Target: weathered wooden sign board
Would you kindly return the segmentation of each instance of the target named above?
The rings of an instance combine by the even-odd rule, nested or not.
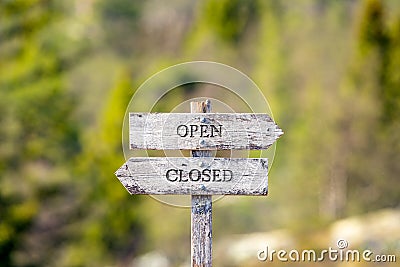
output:
[[[205,114],[177,113],[129,113],[130,137],[130,145],[131,149],[175,149],[198,150],[218,149],[222,150],[237,149],[266,149],[274,143],[283,133],[282,131],[267,114],[239,113],[209,113]]]
[[[211,158],[212,150],[221,149],[267,149],[284,133],[267,114],[229,113],[210,113],[211,105],[208,100],[203,102],[191,102],[191,113],[129,113],[130,149],[155,149],[159,150],[174,149],[184,149],[191,150],[192,158],[179,158],[137,157],[131,158],[114,173],[126,189],[132,194],[150,194],[155,195],[164,194],[179,195],[183,194],[192,195],[192,206],[191,213],[192,223],[191,236],[192,266],[211,266],[212,258],[212,195],[268,195],[268,159]]]
[[[116,173],[120,181],[131,194],[147,194],[158,195],[158,194],[183,195],[266,195],[268,190],[267,182],[268,164],[267,159],[241,159],[237,158],[233,159],[221,158],[208,159],[194,158],[146,158],[136,157],[128,160]]]

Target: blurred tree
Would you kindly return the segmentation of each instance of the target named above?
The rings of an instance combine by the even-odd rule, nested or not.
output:
[[[257,56],[256,80],[271,104],[277,122],[287,133],[278,144],[272,170],[278,179],[271,181],[271,197],[267,203],[272,203],[270,212],[283,220],[280,223],[296,229],[309,229],[321,224],[327,218],[332,219],[341,215],[346,202],[344,184],[336,178],[342,174],[335,166],[341,164],[335,160],[340,160],[337,132],[332,130],[335,126],[337,114],[340,110],[337,90],[342,74],[342,67],[348,55],[344,47],[348,47],[347,33],[342,26],[350,23],[347,14],[351,13],[352,3],[308,1],[299,1],[294,5],[281,1],[263,3],[262,18],[256,52]],[[327,180],[338,182],[334,185],[340,189],[334,190]],[[335,206],[326,207],[328,197]],[[273,208],[278,205],[287,207],[285,209]],[[334,71],[329,67],[327,65],[336,67]],[[304,14],[305,9],[309,15]],[[336,53],[327,52],[332,50]]]
[[[254,0],[248,1],[228,1],[224,0],[220,1],[210,0],[199,2],[195,18],[187,35],[186,42],[186,52],[190,58],[196,57],[213,61],[228,62],[233,65],[251,68],[256,60],[255,49],[258,31],[263,10],[263,1]]]
[[[245,1],[235,0],[227,0],[217,1],[211,0],[206,3],[205,10],[206,20],[208,24],[221,39],[232,44],[237,44],[249,29],[252,27],[259,16],[259,11],[260,5],[258,0]]]
[[[49,39],[53,24],[60,19],[65,11],[58,1],[0,1],[0,8],[0,112],[0,143],[0,261],[2,266],[40,266],[51,260],[50,250],[54,250],[66,233],[62,231],[66,223],[72,189],[68,173],[72,160],[80,150],[78,139],[78,130],[74,125],[72,116],[75,103],[73,98],[64,88],[63,75],[65,68],[57,33]]]
[[[400,166],[398,163],[400,160],[400,134],[396,134],[400,132],[400,42],[400,16],[398,13],[393,22],[387,28],[386,33],[388,37],[388,41],[384,64],[385,71],[383,74],[382,90],[379,95],[382,101],[381,122],[382,129],[379,138],[379,150],[381,153],[381,175],[377,183],[381,189],[381,193],[380,204],[385,207],[396,207],[400,201],[400,189],[395,186],[390,186],[397,182],[400,171]]]
[[[66,245],[63,257],[58,261],[58,266],[103,266],[107,264],[117,264],[127,265],[132,259],[138,249],[137,245],[142,240],[141,230],[142,226],[139,214],[139,198],[130,196],[129,194],[113,174],[124,162],[121,149],[121,135],[122,123],[127,105],[133,93],[131,79],[128,71],[123,71],[117,79],[115,87],[111,89],[105,108],[100,113],[98,126],[92,131],[88,132],[84,139],[84,151],[79,158],[76,175],[84,178],[79,183],[81,188],[79,195],[84,196],[80,205],[79,222],[71,228],[72,237],[70,242]]]
[[[123,56],[131,56],[140,40],[136,38],[140,19],[141,11],[144,1],[115,0],[115,1],[100,0],[97,4],[97,9],[100,16],[100,22],[104,30],[106,43],[116,52],[117,52]]]
[[[376,0],[370,0],[365,2],[359,28],[356,50],[347,82],[342,93],[343,106],[346,111],[338,121],[338,125],[342,130],[342,141],[345,145],[340,156],[345,159],[345,174],[348,178],[348,194],[350,203],[349,212],[361,212],[395,205],[399,202],[400,190],[392,185],[398,177],[398,168],[390,164],[400,159],[395,151],[400,151],[393,141],[398,138],[393,136],[393,123],[398,120],[398,114],[391,113],[397,108],[395,104],[399,99],[397,91],[400,85],[396,78],[398,71],[396,59],[398,51],[398,41],[395,34],[390,34],[388,27],[388,20],[383,2]]]
[[[18,0],[0,2],[0,266],[82,266],[127,265],[135,255],[145,249],[161,249],[177,262],[184,260],[189,248],[179,249],[182,242],[188,242],[189,217],[185,211],[174,212],[151,200],[130,196],[112,174],[124,161],[121,151],[121,124],[126,105],[133,91],[132,76],[140,82],[150,74],[179,61],[196,59],[220,61],[252,74],[270,102],[277,122],[287,133],[279,142],[270,180],[271,193],[268,199],[244,200],[238,198],[221,201],[220,216],[215,222],[215,232],[223,234],[270,230],[278,227],[307,228],[313,231],[322,218],[331,220],[342,216],[398,205],[400,193],[397,184],[400,171],[400,124],[399,120],[400,102],[400,33],[399,4],[395,1],[258,1],[221,0],[193,1],[136,1],[122,0],[74,1],[74,6],[64,0]],[[189,85],[168,94],[153,108],[166,111],[193,95],[200,87]],[[79,123],[86,128],[78,129],[72,118],[78,105],[94,116],[79,117]],[[79,100],[65,90],[65,80],[74,75],[73,90],[80,93]],[[114,70],[124,64],[121,74],[113,83]],[[72,68],[76,72],[70,76],[63,75]],[[356,31],[348,25],[358,24]]]
[[[383,75],[384,83],[384,88],[382,93],[383,105],[383,115],[382,119],[384,124],[388,125],[393,124],[398,124],[400,117],[400,72],[399,73],[400,65],[400,15],[394,23],[390,31],[388,29],[389,42],[386,46],[381,49],[388,49],[383,51],[383,54],[386,50],[386,71]]]

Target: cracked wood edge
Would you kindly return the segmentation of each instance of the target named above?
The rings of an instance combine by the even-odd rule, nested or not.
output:
[[[115,174],[126,189],[132,194],[171,195],[263,195],[267,195],[268,187],[268,160],[265,158],[203,158],[165,157],[132,157],[118,169]],[[212,170],[228,170],[232,172],[232,179],[230,179],[230,173],[226,171],[225,179],[230,181],[221,181],[225,173],[221,171],[213,183],[212,179],[213,173],[207,172],[210,177],[204,176],[198,181],[190,181],[189,176],[189,171],[193,169],[198,170],[201,172],[206,169]],[[182,182],[177,181],[173,182],[167,180],[166,172],[171,169],[177,170],[182,169]],[[197,170],[193,176],[197,180]],[[194,151],[197,153],[205,151]],[[174,177],[178,177],[178,174],[174,175]]]
[[[137,149],[161,150],[176,149],[199,150],[213,150],[217,149],[222,150],[236,149],[241,150],[257,150],[266,149],[272,145],[283,133],[283,132],[267,114],[239,113],[209,113],[205,114],[197,113],[129,113],[129,127],[130,149]],[[210,136],[211,125],[222,129],[221,135]],[[183,136],[185,132],[185,125],[190,131],[190,125],[193,125],[193,137],[190,133],[183,137],[178,134],[178,129]],[[200,127],[204,127],[203,138],[201,132]]]

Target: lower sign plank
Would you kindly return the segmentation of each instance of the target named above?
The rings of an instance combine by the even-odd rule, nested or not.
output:
[[[132,194],[177,195],[267,195],[268,189],[268,159],[247,158],[245,159],[235,158],[200,158],[164,157],[160,158],[154,157],[135,157],[129,159],[126,163],[117,170],[115,174],[127,190]]]

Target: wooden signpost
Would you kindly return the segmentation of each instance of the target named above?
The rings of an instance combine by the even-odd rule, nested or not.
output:
[[[212,266],[212,195],[268,195],[268,159],[254,158],[212,158],[212,150],[221,149],[267,149],[284,133],[267,114],[227,113],[211,113],[211,104],[209,100],[201,102],[191,102],[191,113],[129,113],[130,149],[182,149],[191,150],[192,158],[182,158],[135,157],[131,158],[116,171],[116,175],[130,194],[144,194],[159,195],[163,194],[180,195],[192,195],[191,225],[191,252],[192,266]]]

